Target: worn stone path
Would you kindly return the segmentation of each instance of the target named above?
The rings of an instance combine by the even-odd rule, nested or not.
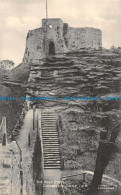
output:
[[[60,182],[61,174],[62,174],[61,170],[55,169],[45,169],[44,172],[44,176],[45,184],[46,184],[44,188],[43,194],[46,195],[60,195],[60,193],[58,191],[58,186]]]
[[[33,129],[33,111],[31,108],[28,112],[27,110],[23,123],[23,126],[21,128],[20,134],[17,140],[18,143],[22,151],[22,157],[23,171],[24,175],[23,180],[24,185],[23,186],[23,195],[26,195],[27,193],[27,192],[31,195],[35,195],[34,184],[33,185],[33,180],[31,172],[32,153],[33,153],[31,146],[28,146],[28,138],[29,132],[31,136]],[[32,141],[35,141],[31,139],[31,145],[33,144]]]
[[[17,138],[17,142],[18,142],[20,146],[23,151],[27,150],[28,146],[28,135],[31,131],[33,127],[32,124],[33,126],[33,110],[32,109],[30,110],[26,113],[23,123],[24,122],[23,126],[21,128],[20,134],[18,140]]]

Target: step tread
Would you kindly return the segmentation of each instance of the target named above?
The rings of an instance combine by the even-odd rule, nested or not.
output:
[[[44,122],[55,122],[56,124],[57,120],[58,119],[50,117],[46,118],[48,117],[45,118],[41,117],[41,123]]]
[[[53,146],[54,149],[54,147],[57,148],[61,148],[58,146]],[[46,147],[45,145],[44,148],[48,148],[49,146]],[[51,148],[52,148],[52,147],[51,146]]]
[[[44,164],[44,167],[60,167],[62,165],[60,164]]]
[[[49,129],[45,128],[44,130],[42,127],[42,132],[57,132],[56,128],[54,129]]]
[[[57,138],[58,140],[58,135],[48,134],[50,135],[42,135],[42,139],[44,137],[48,137],[48,139],[54,137],[52,138]]]
[[[60,154],[59,150],[44,150],[44,152],[48,153],[52,153],[50,154],[54,153],[53,154],[56,153],[60,155]]]
[[[41,121],[41,125],[49,124],[53,124],[56,125],[56,121],[51,121],[45,120],[47,121]]]
[[[59,149],[44,149],[44,152],[51,152],[49,153],[59,152]]]
[[[52,158],[48,157],[46,157],[48,158],[44,157],[44,161],[46,161],[51,160],[49,161],[53,160],[53,157]],[[56,161],[60,161],[60,157],[58,156],[56,157],[54,157],[55,162]]]
[[[56,133],[48,132],[50,133],[46,132],[42,132],[42,135],[45,136],[55,135],[57,136],[59,135],[55,132]]]
[[[55,129],[43,129],[42,127],[42,132],[57,132],[57,130]]]
[[[44,164],[57,164],[55,165],[59,164],[60,166],[61,162],[60,160],[54,160],[44,159]]]
[[[49,140],[43,140],[43,144],[59,144],[58,140],[50,141],[52,140],[47,141]]]
[[[54,140],[58,140],[58,137],[56,136],[50,136],[52,137],[48,136],[43,136],[42,139],[45,138],[43,139]]]
[[[50,146],[52,145],[44,146],[43,144],[45,150],[46,149],[59,149],[61,147],[57,146]]]
[[[54,145],[50,148],[60,148],[59,145]],[[48,148],[52,145],[44,145],[44,148]]]
[[[55,130],[56,126],[57,125],[53,125],[47,124],[49,125],[41,124],[41,127],[44,128],[53,128],[51,129],[52,131],[54,127]]]
[[[51,139],[49,138],[54,138],[58,139],[58,136],[56,135],[51,135],[47,136],[49,135],[45,135],[43,136],[42,137],[42,138],[46,138]]]
[[[57,144],[55,143],[51,144],[53,143],[49,144],[50,143],[46,144],[45,142],[44,146],[60,146],[60,144],[58,142]]]
[[[54,167],[56,168],[52,167],[44,167],[44,169],[61,169],[60,165],[59,167]]]
[[[46,132],[42,132],[42,135],[45,136],[56,135],[58,138],[58,134],[55,132],[56,133],[49,132],[51,133]]]
[[[51,158],[52,158],[56,157],[57,159],[57,157],[60,158],[60,155],[58,154],[52,154],[48,153],[47,155],[47,152],[44,156],[46,159],[46,157]]]
[[[60,152],[55,151],[57,152],[47,152],[47,150],[44,154],[44,156],[53,156],[53,158],[55,154],[56,155],[60,157]]]
[[[61,163],[57,163],[53,162],[52,163],[50,162],[48,163],[44,163],[44,166],[61,166]]]
[[[43,142],[43,146],[45,144],[49,145],[54,144],[58,144],[60,143],[53,141],[55,142]],[[60,145],[59,144],[59,146],[60,146]]]
[[[47,144],[45,143],[49,144],[53,144],[51,143],[55,144],[59,144],[59,141],[57,140],[52,141],[54,140],[43,140],[43,144]]]

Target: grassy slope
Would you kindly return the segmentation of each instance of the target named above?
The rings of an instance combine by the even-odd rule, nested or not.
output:
[[[27,64],[21,63],[23,64],[20,64],[12,70],[9,72],[9,77],[11,81],[15,81],[24,83],[25,82],[28,80],[29,72],[29,65]]]
[[[23,96],[25,92],[25,89],[22,89],[20,86],[19,88],[17,87],[5,86],[4,83],[3,79],[8,80],[6,81],[11,81],[23,83],[27,82],[29,74],[29,66],[26,64],[21,64],[9,72],[4,70],[0,69],[0,82],[2,82],[0,85],[0,98],[1,96],[6,97],[11,97],[15,96],[16,97],[20,97],[22,93]],[[18,100],[19,101],[4,101],[0,100],[0,124],[2,120],[3,115],[4,116],[6,116],[7,120],[7,129],[9,135],[11,131],[12,130],[16,123],[20,113],[22,109],[22,102]],[[1,134],[0,136],[1,138]]]

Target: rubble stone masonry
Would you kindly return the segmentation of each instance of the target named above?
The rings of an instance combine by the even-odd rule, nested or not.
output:
[[[34,30],[30,30],[27,35],[26,42],[26,47],[23,62],[30,62],[35,63],[39,60],[48,56],[49,55],[57,54],[61,54],[76,51],[80,51],[80,49],[85,48],[93,48],[99,50],[102,46],[102,33],[100,29],[90,28],[91,27],[81,28],[75,28],[69,27],[67,23],[63,23],[62,19],[56,18],[49,19],[51,18],[47,19],[43,19],[42,22],[42,27]]]

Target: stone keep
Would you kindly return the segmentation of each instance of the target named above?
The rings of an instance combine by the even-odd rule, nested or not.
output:
[[[85,48],[89,48],[100,49],[102,46],[102,33],[100,29],[90,28],[91,27],[81,28],[75,28],[69,27],[67,23],[63,23],[62,19],[57,18],[53,19],[54,18],[50,19],[42,19],[42,27],[34,30],[30,30],[27,35],[26,42],[26,47],[23,62],[35,62],[50,55],[67,53],[69,52],[80,51],[80,49]]]

